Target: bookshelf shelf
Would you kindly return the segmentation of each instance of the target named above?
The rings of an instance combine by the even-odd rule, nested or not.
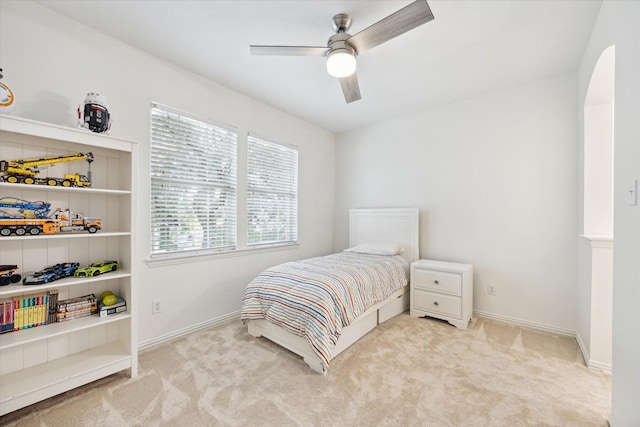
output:
[[[79,188],[73,187],[69,188],[65,187],[53,187],[38,185],[29,185],[1,182],[0,183],[0,190],[18,190],[28,192],[33,192],[45,190],[49,192],[64,192],[74,194],[74,193],[81,194],[102,194],[120,196],[130,196],[132,191],[126,190],[101,189],[99,188]]]
[[[31,285],[23,285],[20,283],[12,284],[0,287],[0,299],[13,296],[29,293],[44,291],[83,284],[101,281],[114,280],[130,277],[131,273],[125,270],[117,270],[117,271],[89,278],[80,278],[70,277],[58,280],[47,284],[29,286]]]
[[[76,233],[56,234],[46,235],[42,234],[37,236],[26,235],[22,236],[13,236],[0,237],[0,242],[5,241],[19,241],[40,240],[63,239],[72,239],[101,238],[125,236],[130,236],[132,232],[97,232],[93,234],[85,233]]]
[[[87,383],[129,368],[133,363],[134,354],[120,342],[113,342],[34,366],[28,368],[28,375],[20,371],[0,376],[0,403],[3,413],[8,413],[47,398]]]
[[[0,263],[18,266],[18,273],[24,277],[49,265],[76,261],[83,267],[95,261],[116,260],[122,267],[116,271],[89,278],[70,277],[41,285],[23,285],[18,283],[0,287],[0,303],[35,294],[43,295],[56,289],[60,300],[91,294],[98,295],[108,289],[127,301],[127,311],[105,317],[96,315],[0,334],[0,416],[119,371],[126,370],[131,377],[137,376],[137,341],[135,317],[135,217],[133,210],[135,191],[135,167],[138,147],[136,143],[84,130],[69,128],[0,114],[0,160],[9,160],[91,152],[95,159],[89,166],[84,162],[65,162],[48,169],[45,176],[56,177],[78,172],[78,168],[91,168],[91,188],[82,188],[0,182],[0,197],[49,202],[53,210],[59,208],[102,219],[102,229],[93,234],[86,232],[0,236]]]
[[[73,320],[55,323],[7,334],[0,346],[0,350],[30,343],[94,327],[105,325],[111,322],[123,321],[131,318],[131,314],[125,313],[111,315],[103,319],[97,315],[93,315]]]

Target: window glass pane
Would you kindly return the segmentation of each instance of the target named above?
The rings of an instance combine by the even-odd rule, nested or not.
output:
[[[298,175],[298,153],[297,149],[262,139],[253,135],[249,135],[248,139],[247,174],[247,233],[248,245],[270,244],[296,242],[297,238]]]
[[[191,251],[230,249],[236,246],[236,168],[237,134],[233,129],[218,126],[197,120],[164,107],[154,105],[151,111],[151,255]]]

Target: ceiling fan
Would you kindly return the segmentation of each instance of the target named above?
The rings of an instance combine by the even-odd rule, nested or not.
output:
[[[352,36],[347,33],[353,20],[350,15],[342,13],[333,16],[333,28],[337,32],[328,39],[327,47],[309,46],[285,46],[251,45],[250,50],[252,55],[300,56],[327,56],[327,71],[333,76],[338,78],[347,103],[359,100],[361,96],[356,73],[356,56],[361,54],[385,42],[434,19],[432,12],[426,0],[417,0],[410,4]]]

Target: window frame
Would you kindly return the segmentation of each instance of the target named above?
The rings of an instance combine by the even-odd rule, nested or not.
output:
[[[233,126],[218,123],[208,119],[155,102],[152,102],[150,112],[150,221],[149,225],[150,235],[149,261],[157,261],[195,259],[216,254],[236,251],[238,244],[238,200],[239,196],[238,165],[239,138],[237,129]],[[226,147],[222,157],[227,156],[230,163],[229,168],[232,176],[228,182],[210,180],[199,171],[195,171],[198,167],[197,160],[189,164],[195,176],[190,182],[190,188],[196,190],[198,201],[194,199],[193,203],[202,202],[201,198],[211,197],[218,190],[218,195],[225,192],[220,188],[226,188],[231,194],[231,207],[225,203],[223,210],[232,221],[224,220],[223,233],[224,245],[212,247],[195,247],[176,250],[155,252],[158,231],[154,213],[154,198],[156,194],[154,188],[158,183],[171,182],[176,185],[180,183],[174,176],[170,179],[154,176],[157,172],[154,168],[155,133],[161,131],[154,128],[154,117],[157,113],[161,115],[176,116],[186,123],[193,121],[205,129],[202,135],[206,135],[206,129],[212,131],[211,138],[227,133],[232,136],[223,139],[222,144],[230,144],[232,148]],[[206,142],[199,141],[194,147],[207,149]],[[223,170],[222,166],[218,169],[211,169],[206,172],[212,175]],[[209,207],[214,205],[205,201],[207,208],[205,212],[210,212]],[[215,238],[210,236],[201,239],[211,241]],[[199,194],[199,190],[205,189],[204,196]],[[209,232],[212,227],[204,227]],[[209,235],[206,231],[202,231],[205,236]],[[200,181],[204,182],[201,184],[193,184]],[[175,146],[176,151],[182,147]],[[173,194],[169,192],[169,197]]]
[[[261,248],[294,245],[298,245],[299,229],[299,148],[296,146],[275,141],[272,139],[264,137],[256,133],[249,132],[247,136],[246,157],[246,195],[245,199],[246,205],[245,225],[246,229],[245,235],[247,248],[252,248],[257,249]],[[289,230],[285,231],[286,237],[279,240],[273,240],[252,242],[250,237],[251,229],[251,208],[252,178],[251,180],[252,167],[250,159],[251,153],[251,143],[257,142],[274,147],[284,152],[293,153],[295,158],[293,164],[287,165],[283,162],[277,164],[277,159],[270,158],[271,164],[275,163],[279,167],[292,166],[293,170],[287,170],[294,182],[293,187],[284,188],[283,180],[288,179],[282,175],[279,176],[278,189],[271,188],[271,192],[265,191],[261,193],[283,195],[288,191],[293,193],[293,201],[288,203],[291,209],[288,213],[288,223],[284,226]]]

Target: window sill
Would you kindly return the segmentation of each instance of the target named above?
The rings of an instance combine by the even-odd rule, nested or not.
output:
[[[220,252],[194,253],[184,253],[167,255],[162,257],[154,258],[146,258],[145,263],[151,268],[205,261],[226,258],[252,255],[262,253],[298,249],[299,243],[292,243],[272,245],[267,245],[254,248],[245,248],[221,251]]]

